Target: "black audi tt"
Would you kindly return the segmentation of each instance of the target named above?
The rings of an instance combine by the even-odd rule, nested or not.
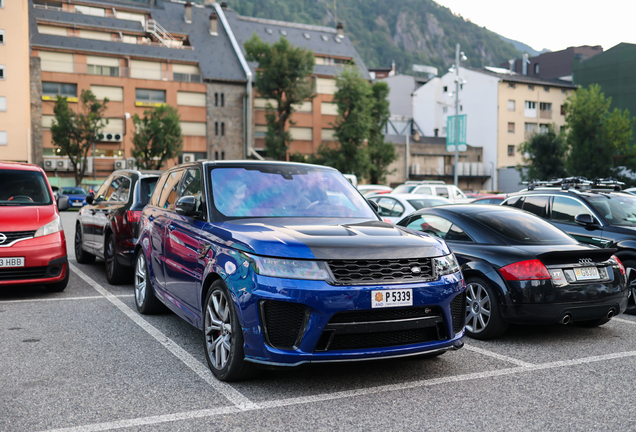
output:
[[[580,244],[572,237],[535,215],[518,209],[496,206],[455,205],[423,209],[403,218],[397,225],[443,238],[457,257],[467,284],[466,333],[473,338],[490,339],[502,335],[510,323],[529,324],[571,323],[591,327],[605,324],[615,315],[626,311],[628,295],[625,270],[619,259],[613,255],[616,250]]]

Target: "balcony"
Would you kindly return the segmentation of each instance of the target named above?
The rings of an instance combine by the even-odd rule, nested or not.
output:
[[[411,165],[409,168],[410,178],[417,179],[422,179],[425,177],[437,177],[441,178],[454,176],[454,165],[445,165],[443,168],[443,173],[440,173],[439,169],[431,166],[421,166],[417,163]],[[487,178],[492,176],[491,169],[486,167],[482,162],[458,162],[458,177],[474,177]]]
[[[552,110],[540,110],[539,113],[539,117],[543,119],[552,119]]]

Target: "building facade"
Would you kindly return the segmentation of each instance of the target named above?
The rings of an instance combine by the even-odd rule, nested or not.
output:
[[[89,157],[87,169],[89,176],[104,177],[115,169],[134,166],[132,155],[134,126],[132,118],[156,106],[168,104],[176,108],[180,117],[183,142],[182,153],[178,158],[169,162],[169,166],[181,161],[210,158],[243,159],[247,145],[245,110],[247,89],[246,75],[232,40],[231,30],[224,25],[223,11],[218,5],[200,6],[158,1],[153,6],[126,2],[106,5],[99,1],[63,2],[34,0],[30,10],[31,56],[38,59],[41,73],[32,75],[33,98],[41,102],[41,120],[33,126],[41,131],[41,143],[34,143],[41,148],[43,167],[58,176],[64,177],[70,166],[52,143],[50,127],[54,117],[53,109],[57,96],[64,96],[74,109],[79,109],[79,99],[83,90],[91,90],[99,100],[108,100],[105,116],[108,122]]]
[[[322,143],[329,143],[335,140],[333,129],[337,114],[337,109],[332,97],[336,91],[336,78],[346,65],[354,65],[358,67],[363,77],[367,79],[371,78],[367,69],[348,36],[344,32],[342,26],[338,29],[241,16],[231,9],[225,9],[225,15],[243,53],[245,55],[244,44],[254,33],[267,43],[274,43],[282,37],[289,39],[294,46],[310,49],[315,55],[315,65],[311,78],[315,84],[315,97],[297,106],[291,118],[292,124],[288,126],[292,140],[288,153],[293,154],[298,153],[307,155],[316,153]],[[261,156],[265,156],[266,106],[272,103],[256,94],[253,102],[254,134],[254,147]],[[248,64],[254,75],[258,66],[254,61]]]
[[[22,162],[31,162],[33,158],[33,149],[31,143],[31,116],[29,74],[30,66],[29,51],[28,0],[0,0],[0,160]]]
[[[523,156],[518,151],[518,145],[529,139],[532,135],[546,130],[548,125],[554,123],[558,131],[565,123],[563,105],[570,92],[577,88],[569,82],[558,80],[545,80],[511,73],[506,69],[488,67],[484,69],[460,68],[459,75],[462,81],[459,92],[458,115],[466,115],[466,142],[474,146],[483,147],[482,172],[486,174],[481,189],[511,192],[519,189],[520,181],[510,182],[510,172],[506,177],[506,181],[499,181],[498,174],[500,170],[510,170],[523,163]],[[413,99],[414,120],[426,135],[446,137],[449,117],[455,116],[455,73],[450,72],[439,78],[435,78],[414,92]],[[460,152],[460,162],[468,159]]]
[[[599,45],[595,46],[589,46],[569,47],[563,50],[544,53],[534,57],[530,57],[524,56],[523,58],[513,59],[511,63],[502,63],[500,66],[518,74],[531,77],[552,80],[558,79],[566,81],[572,81],[573,69],[577,64],[593,57],[603,52],[603,48]]]

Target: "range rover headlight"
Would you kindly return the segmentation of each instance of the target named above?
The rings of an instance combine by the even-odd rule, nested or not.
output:
[[[294,279],[315,280],[326,280],[330,278],[325,263],[317,261],[297,260],[278,258],[263,257],[245,254],[252,263],[252,267],[256,273],[265,276]]]
[[[433,266],[435,270],[435,274],[437,277],[449,274],[452,274],[460,271],[460,268],[455,257],[453,253],[437,258],[433,258]]]
[[[33,237],[38,237],[53,234],[59,232],[63,230],[60,215],[56,215],[55,219],[43,226],[38,229]]]

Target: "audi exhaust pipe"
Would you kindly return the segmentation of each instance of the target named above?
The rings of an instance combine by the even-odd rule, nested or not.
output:
[[[570,323],[571,319],[571,315],[570,314],[566,314],[559,320],[559,324],[566,325]]]
[[[610,309],[608,313],[607,314],[607,318],[610,319],[615,315],[615,311],[614,309]]]

